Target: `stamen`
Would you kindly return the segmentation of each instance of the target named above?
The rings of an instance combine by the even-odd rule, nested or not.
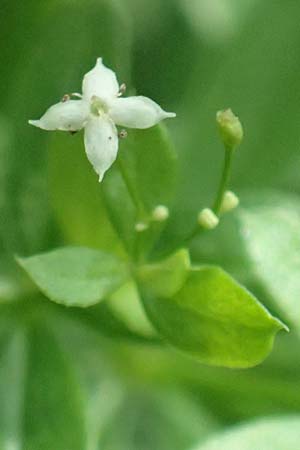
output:
[[[118,94],[118,97],[120,97],[125,93],[127,88],[125,83],[122,83],[120,86]]]
[[[79,93],[78,93],[74,92],[76,93],[71,93],[70,96],[75,97],[82,99],[82,95]]]
[[[69,100],[70,100],[70,95],[68,94],[66,94],[62,97],[61,102],[65,102]]]
[[[123,139],[127,138],[128,134],[126,130],[122,129],[124,130],[122,130],[118,133],[118,137],[121,139]]]
[[[71,97],[76,97],[82,99],[82,95],[78,93],[69,93],[71,94],[66,94],[62,97],[61,102],[65,102],[71,99]]]

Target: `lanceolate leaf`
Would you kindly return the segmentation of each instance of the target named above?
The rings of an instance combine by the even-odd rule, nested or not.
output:
[[[86,307],[97,303],[105,298],[123,284],[128,277],[126,264],[111,254],[82,247],[67,247],[51,251],[52,252],[32,256],[28,258],[19,258],[18,261],[35,283],[47,297],[56,302],[69,306],[75,306]]]
[[[173,297],[155,296],[141,286],[145,308],[153,323],[168,342],[202,362],[209,364],[231,367],[249,367],[260,363],[271,351],[275,334],[281,329],[285,328],[284,324],[274,317],[245,289],[220,268],[211,266],[203,266],[191,270],[185,284]]]

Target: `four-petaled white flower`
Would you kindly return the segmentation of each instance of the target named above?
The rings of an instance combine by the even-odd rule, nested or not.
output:
[[[84,76],[82,86],[82,94],[73,94],[81,99],[75,100],[66,94],[61,102],[51,106],[39,120],[29,120],[30,124],[45,130],[58,130],[74,132],[84,128],[84,140],[87,157],[99,176],[99,182],[103,179],[104,174],[116,159],[118,150],[118,133],[116,125],[132,128],[146,129],[153,126],[165,118],[175,117],[176,114],[166,112],[157,104],[149,98],[141,96],[135,96],[127,98],[120,98],[124,89],[124,84],[120,89],[115,73],[103,65],[102,58],[98,58],[95,67]]]

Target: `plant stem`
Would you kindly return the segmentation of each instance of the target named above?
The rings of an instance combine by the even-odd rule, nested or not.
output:
[[[220,215],[220,211],[224,194],[228,186],[229,181],[230,177],[232,163],[233,157],[233,153],[234,153],[232,149],[225,148],[225,152],[224,163],[221,177],[216,197],[212,207],[213,212],[218,216]],[[183,242],[187,244],[195,237],[207,230],[201,226],[202,225],[197,224],[189,235],[185,238]]]
[[[224,164],[221,178],[216,198],[212,209],[217,216],[218,214],[219,216],[223,198],[229,182],[230,175],[233,156],[233,151],[229,149],[225,149],[225,153]]]
[[[135,188],[130,178],[127,173],[125,165],[120,156],[117,158],[117,162],[121,175],[126,186],[129,194],[137,210],[137,214],[139,218],[144,215],[144,207],[141,201],[140,200]]]
[[[120,173],[125,184],[128,192],[133,203],[136,209],[137,222],[143,222],[147,216],[144,206],[142,202],[139,197],[138,193],[126,169],[126,166],[123,161],[121,155],[118,156],[117,162]],[[134,258],[137,262],[141,261],[143,257],[142,252],[142,232],[136,232],[135,235],[134,247],[133,252]]]

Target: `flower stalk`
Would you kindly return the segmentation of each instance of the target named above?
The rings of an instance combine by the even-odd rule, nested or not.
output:
[[[212,209],[217,216],[220,214],[222,202],[229,183],[231,171],[233,157],[233,153],[232,149],[226,148],[225,151],[224,164],[221,177],[215,201]]]
[[[211,208],[204,208],[198,215],[198,219],[197,224],[189,235],[184,239],[184,243],[187,244],[193,239],[205,230],[213,229],[218,225],[220,216],[222,213],[222,207],[227,190],[229,184],[234,153],[237,147],[242,142],[243,136],[243,127],[238,117],[234,115],[231,109],[220,111],[217,112],[216,118],[219,134],[225,150],[223,168],[215,200]],[[208,226],[212,224],[214,226]]]

